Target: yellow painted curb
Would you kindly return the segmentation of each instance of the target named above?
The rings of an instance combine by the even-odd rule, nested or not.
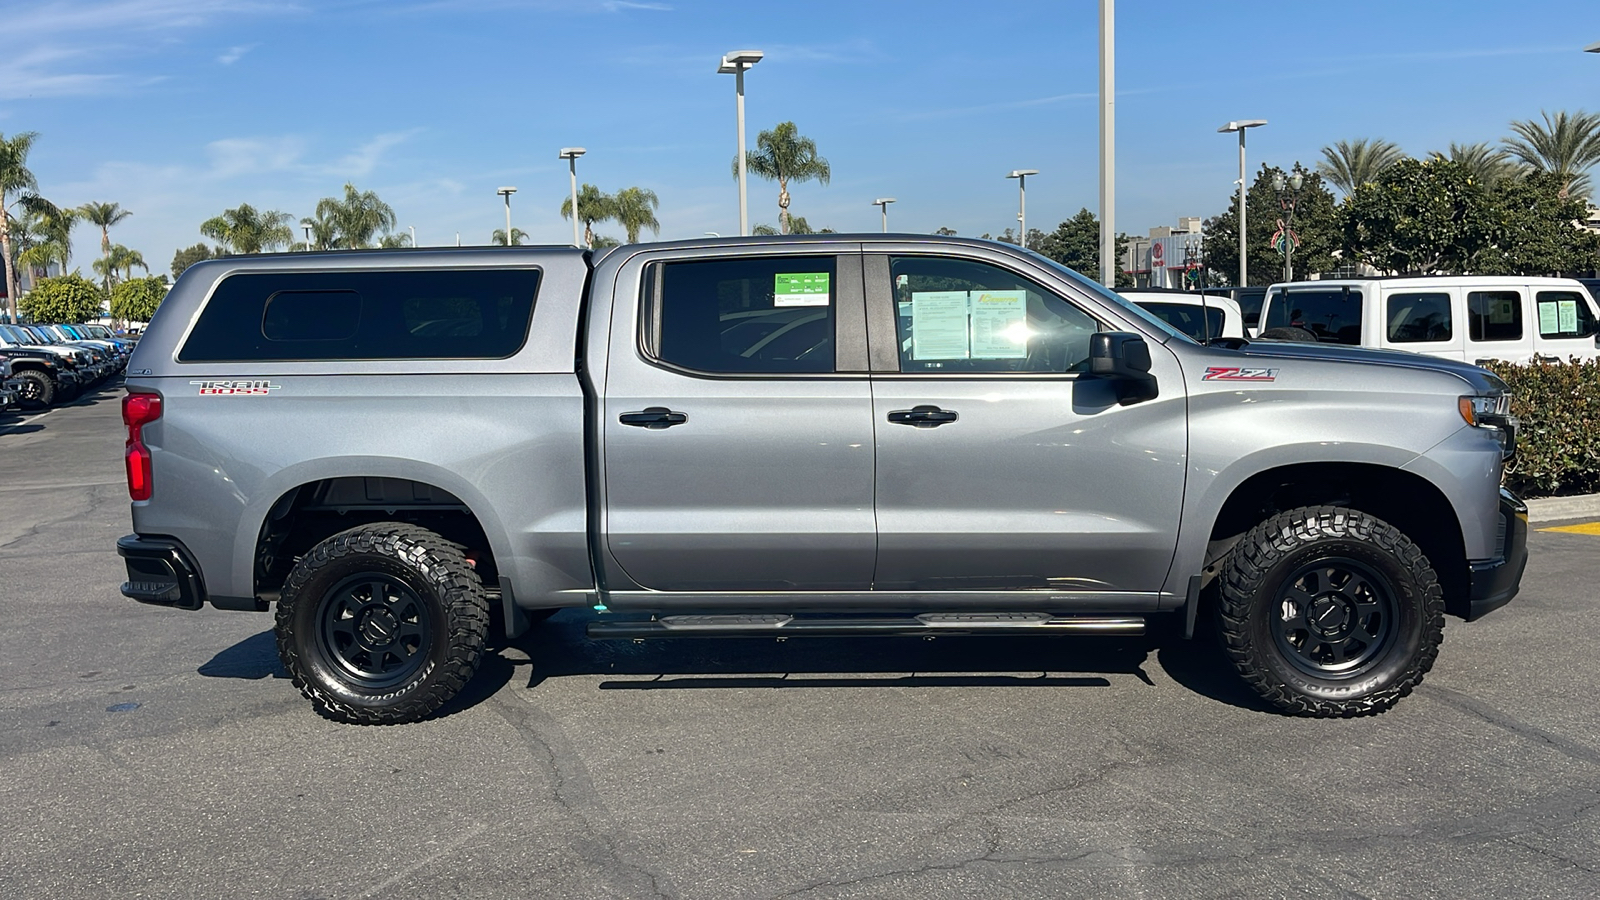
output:
[[[1600,521],[1560,526],[1537,529],[1543,532],[1558,532],[1591,535],[1600,535]]]

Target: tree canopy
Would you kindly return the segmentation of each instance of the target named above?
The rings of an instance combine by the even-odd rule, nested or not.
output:
[[[273,210],[259,211],[247,203],[242,204],[202,223],[199,230],[203,235],[212,238],[234,253],[239,254],[258,253],[278,249],[291,243],[293,235],[288,223],[293,220],[289,214]]]
[[[1034,229],[1029,229],[1029,245],[1038,252],[1093,280],[1098,280],[1100,269],[1100,224],[1096,215],[1085,207],[1071,218],[1060,223],[1054,231],[1046,234]],[[1115,251],[1117,258],[1116,287],[1131,287],[1134,281],[1123,269],[1121,264],[1128,241],[1128,235],[1118,234],[1115,240]]]
[[[344,185],[343,198],[324,198],[317,203],[315,223],[331,223],[335,234],[326,245],[352,249],[361,249],[373,246],[375,238],[380,232],[386,234],[395,228],[397,220],[394,210],[372,191],[359,191],[351,182]]]
[[[175,252],[171,265],[171,271],[174,278],[180,277],[186,269],[197,262],[217,258],[224,254],[204,243],[198,243],[190,247],[181,249]]]
[[[758,134],[756,150],[746,152],[746,167],[749,175],[779,183],[779,228],[781,233],[791,233],[789,208],[791,200],[788,184],[814,180],[826,186],[831,178],[831,167],[827,160],[819,155],[815,141],[800,134],[794,122],[786,121]],[[738,171],[737,154],[731,168],[736,179]]]
[[[98,286],[77,274],[71,274],[41,280],[20,302],[20,309],[37,322],[50,324],[59,323],[80,323],[100,316],[105,295]]]
[[[164,277],[148,276],[143,278],[123,280],[113,288],[110,298],[110,312],[113,317],[125,321],[149,322],[168,291],[168,285]]]
[[[1247,193],[1247,252],[1250,263],[1248,276],[1252,285],[1265,285],[1284,280],[1284,256],[1272,242],[1280,221],[1288,224],[1287,203],[1294,198],[1293,232],[1299,241],[1291,255],[1295,279],[1314,273],[1331,271],[1340,263],[1336,253],[1344,245],[1335,200],[1321,176],[1296,162],[1289,172],[1262,163]],[[1238,197],[1234,191],[1227,211],[1204,223],[1203,261],[1210,284],[1235,284],[1238,276]],[[1302,176],[1302,186],[1297,195],[1288,186],[1281,193],[1273,184],[1280,175],[1287,178],[1296,172]]]
[[[1586,199],[1592,190],[1590,180],[1586,172],[1600,160],[1600,114],[1589,114],[1581,110],[1574,114],[1542,112],[1543,124],[1530,120],[1514,121],[1510,127],[1516,136],[1502,139],[1507,151],[1513,157],[1535,170],[1553,173],[1562,179],[1562,193]]]
[[[1361,184],[1371,182],[1390,166],[1406,156],[1396,144],[1380,139],[1358,139],[1353,141],[1338,141],[1322,149],[1323,160],[1316,165],[1316,172],[1348,197]]]

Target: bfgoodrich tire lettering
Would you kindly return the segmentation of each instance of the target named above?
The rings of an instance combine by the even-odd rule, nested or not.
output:
[[[1442,637],[1444,603],[1436,575],[1420,549],[1390,524],[1360,511],[1333,507],[1309,507],[1278,514],[1246,534],[1229,556],[1222,577],[1219,628],[1226,652],[1246,682],[1271,704],[1290,714],[1321,717],[1347,717],[1382,713],[1411,692],[1434,663]]]
[[[481,658],[489,625],[489,605],[480,580],[458,548],[427,529],[406,524],[382,523],[350,529],[322,541],[296,564],[284,586],[275,616],[278,652],[295,685],[329,718],[356,724],[398,724],[423,719],[460,691],[474,673]]]

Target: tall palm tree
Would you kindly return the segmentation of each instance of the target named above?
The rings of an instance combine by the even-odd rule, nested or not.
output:
[[[37,181],[27,166],[27,158],[37,136],[37,132],[20,132],[8,139],[0,132],[0,266],[3,266],[8,302],[8,312],[12,323],[17,322],[17,309],[18,281],[12,247],[11,225],[13,221],[11,209],[15,207],[25,211],[42,212],[58,212],[53,205],[38,195]]]
[[[649,228],[653,234],[659,234],[660,226],[655,214],[659,204],[657,196],[653,191],[636,187],[630,187],[620,190],[615,196],[615,220],[626,229],[628,243],[637,243],[641,228]]]
[[[578,220],[584,223],[585,245],[593,249],[594,243],[593,225],[597,222],[609,221],[617,219],[616,198],[599,190],[595,185],[585,183],[578,192]],[[572,200],[570,197],[563,201],[561,212],[562,218],[573,218]]]
[[[774,129],[761,131],[757,140],[757,149],[746,153],[746,164],[749,174],[779,183],[779,227],[781,233],[789,233],[789,207],[791,199],[788,188],[790,181],[797,183],[813,180],[827,186],[831,177],[831,168],[825,158],[819,156],[815,140],[799,135],[795,122],[781,122]],[[737,178],[738,161],[736,156],[733,165],[734,178]]]
[[[102,232],[101,248],[103,257],[110,252],[109,227],[119,223],[132,215],[131,211],[122,209],[118,203],[110,202],[89,202],[78,207],[77,211],[83,219],[101,228]]]
[[[380,248],[389,249],[407,248],[411,246],[411,238],[408,232],[398,232],[383,235],[379,240],[378,245]]]
[[[1343,141],[1321,148],[1324,160],[1316,165],[1316,172],[1348,196],[1360,185],[1373,181],[1386,169],[1405,157],[1404,152],[1394,143],[1380,139],[1358,139],[1350,142]]]
[[[332,249],[337,243],[339,238],[338,223],[319,212],[316,218],[302,218],[299,224],[310,229],[310,249],[325,250]]]
[[[344,198],[323,198],[316,208],[318,218],[325,218],[336,223],[339,245],[352,249],[371,247],[375,234],[391,231],[396,226],[397,220],[394,210],[372,191],[360,192],[351,182],[344,185]]]
[[[525,231],[519,228],[513,227],[512,234],[511,245],[516,246],[522,245],[526,242],[528,235]],[[491,239],[491,244],[498,246],[507,246],[505,229],[495,229],[492,234]]]
[[[245,202],[238,207],[227,210],[221,215],[208,220],[200,226],[200,233],[217,241],[234,253],[241,254],[265,252],[286,246],[292,242],[293,235],[288,223],[293,219],[289,214],[273,210],[259,211]]]
[[[124,281],[131,279],[133,267],[139,267],[149,273],[149,269],[141,253],[118,244],[112,246],[102,258],[93,262],[93,267],[96,272],[106,276],[109,285],[111,277],[120,272]]]
[[[1589,114],[1581,110],[1571,115],[1562,110],[1553,115],[1542,110],[1543,125],[1530,120],[1512,122],[1510,127],[1518,136],[1501,139],[1509,154],[1536,170],[1555,173],[1563,177],[1565,184],[1562,197],[1577,196],[1587,198],[1592,187],[1586,171],[1600,161],[1600,114]]]
[[[1448,153],[1433,151],[1431,157],[1460,163],[1470,171],[1473,179],[1487,189],[1493,189],[1506,181],[1519,177],[1523,173],[1524,167],[1512,159],[1506,151],[1494,148],[1486,142],[1462,145],[1451,141]]]

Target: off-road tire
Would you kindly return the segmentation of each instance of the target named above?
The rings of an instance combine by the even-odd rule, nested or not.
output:
[[[1246,683],[1268,702],[1288,714],[1313,717],[1353,717],[1382,713],[1414,690],[1435,661],[1442,638],[1444,602],[1436,574],[1419,547],[1390,524],[1361,511],[1336,507],[1306,507],[1278,514],[1248,532],[1229,554],[1222,575],[1217,624],[1223,648]],[[1353,654],[1355,658],[1334,662],[1340,653]]]
[[[368,725],[398,724],[423,720],[465,687],[480,663],[489,627],[489,604],[479,577],[458,547],[425,528],[402,523],[377,523],[340,532],[316,545],[294,565],[282,590],[276,613],[277,652],[294,683],[324,716],[343,722]]]
[[[21,405],[23,409],[40,409],[49,408],[58,401],[56,382],[44,373],[30,369],[15,373],[17,377],[29,384],[23,386]],[[30,399],[27,394],[30,389],[35,393]]]

